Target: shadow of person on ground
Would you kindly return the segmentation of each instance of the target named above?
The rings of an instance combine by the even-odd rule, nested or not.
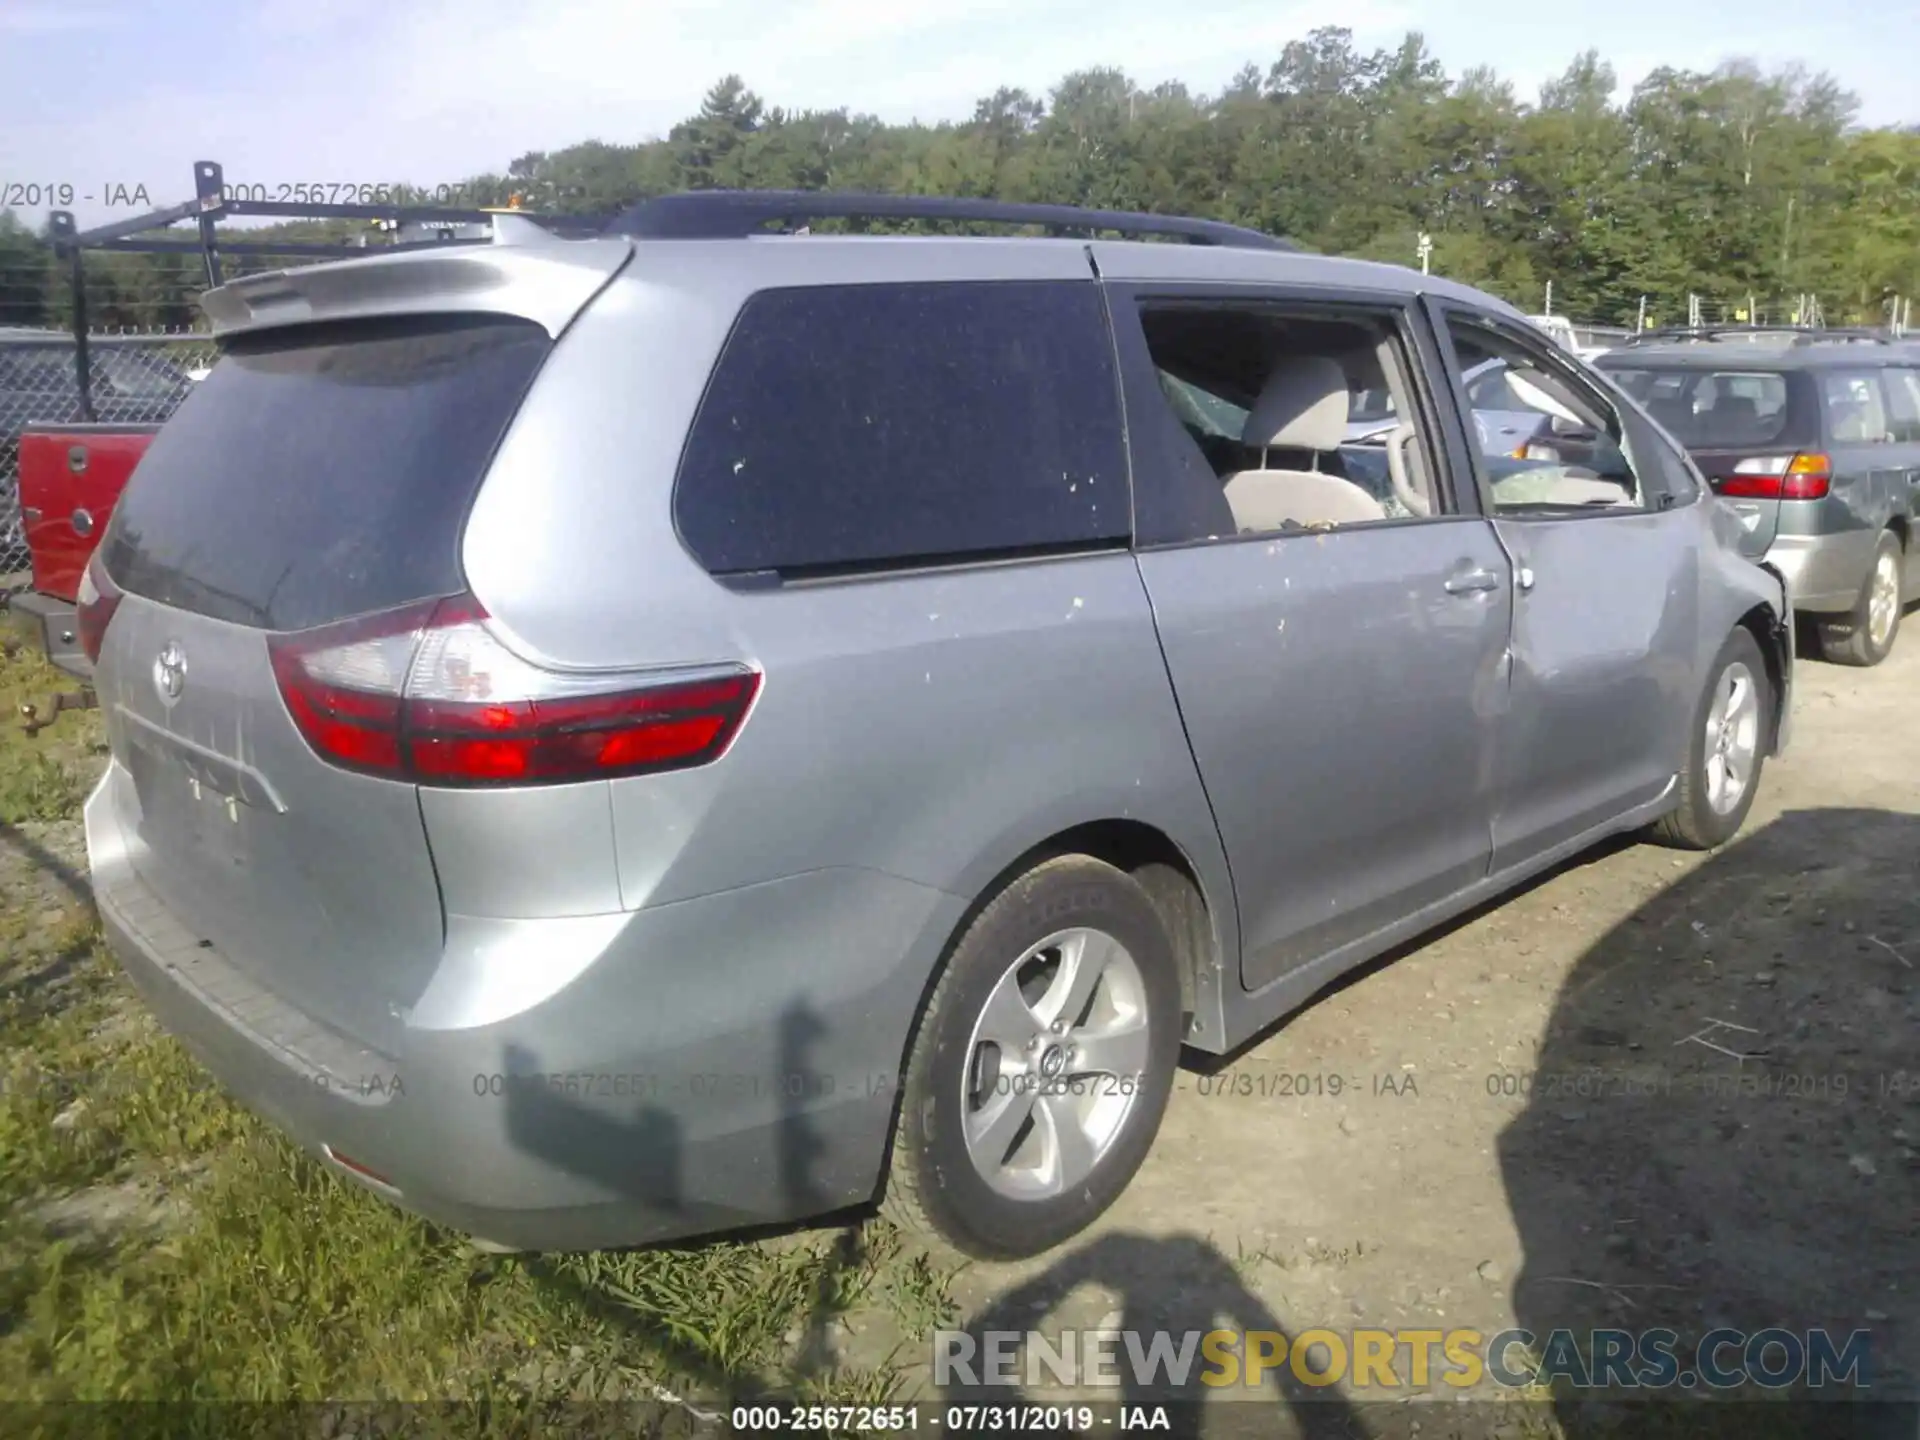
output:
[[[1570,1331],[1581,1366],[1595,1368],[1591,1330],[1675,1331],[1679,1373],[1694,1372],[1697,1341],[1711,1331],[1826,1330],[1841,1353],[1856,1331],[1869,1334],[1871,1396],[1910,1389],[1920,1366],[1920,971],[1920,818],[1868,809],[1793,811],[1715,855],[1610,931],[1582,957],[1559,994],[1532,1074],[1514,1077],[1525,1108],[1502,1132],[1497,1151],[1525,1259],[1514,1289],[1514,1311],[1541,1351],[1554,1331]],[[1826,1403],[1802,1433],[1918,1433],[1912,1415]],[[1560,1408],[1568,1436],[1629,1432],[1653,1416],[1628,1404],[1600,1408],[1564,1398]],[[1714,1389],[1700,1376],[1630,1398],[1698,1396]],[[1775,1392],[1751,1384],[1716,1392],[1724,1398],[1761,1399]],[[1763,1433],[1728,1412],[1729,1433]],[[1860,1393],[1832,1384],[1822,1399]],[[1691,1407],[1692,1424],[1721,1423]],[[1720,1357],[1737,1367],[1738,1346]]]
[[[31,1020],[60,1008],[59,990],[92,949],[94,938],[90,930],[70,936],[67,943],[52,953],[38,958],[34,966],[0,984],[0,1005],[15,1007],[16,1019]],[[20,828],[0,820],[0,850],[9,850],[21,857],[29,868],[53,881],[68,898],[92,912],[93,896],[88,877]],[[38,915],[39,902],[31,906]]]
[[[945,1406],[994,1406],[1037,1402],[1020,1387],[989,1382],[986,1358],[991,1335],[1046,1330],[1046,1320],[1079,1288],[1092,1285],[1117,1298],[1111,1371],[1120,1383],[1095,1389],[1076,1384],[1074,1403],[1131,1406],[1180,1405],[1168,1416],[1174,1435],[1253,1435],[1331,1440],[1357,1440],[1371,1433],[1335,1386],[1304,1385],[1285,1363],[1265,1371],[1258,1386],[1206,1386],[1200,1380],[1210,1367],[1196,1342],[1183,1377],[1160,1365],[1140,1374],[1124,1337],[1131,1333],[1140,1354],[1151,1358],[1155,1333],[1164,1332],[1177,1348],[1186,1337],[1221,1329],[1295,1336],[1247,1286],[1232,1262],[1209,1241],[1190,1234],[1160,1237],[1113,1232],[1064,1254],[1044,1271],[998,1296],[964,1324],[973,1364],[971,1372],[955,1367],[943,1384],[936,1352],[935,1381]],[[1021,1359],[1016,1348],[1013,1375],[1051,1384],[1052,1374]],[[1075,1359],[1085,1359],[1083,1347],[1070,1348]],[[1229,1390],[1248,1398],[1221,1399]]]
[[[0,820],[0,848],[10,849],[24,857],[31,866],[56,881],[72,900],[90,906],[93,901],[91,885],[87,876],[14,824]]]
[[[780,1014],[778,1052],[763,1072],[735,1063],[725,1075],[663,1076],[633,1095],[591,1099],[538,1083],[512,1084],[504,1092],[507,1134],[516,1148],[691,1233],[729,1229],[721,1244],[767,1235],[767,1229],[743,1232],[707,1177],[687,1174],[686,1113],[701,1104],[703,1082],[716,1102],[729,1091],[767,1097],[776,1107],[775,1166],[780,1200],[793,1215],[814,1216],[829,1210],[834,1200],[816,1172],[825,1145],[808,1107],[819,1089],[804,1082],[825,1073],[812,1056],[825,1027],[804,1001],[795,1001]],[[697,1389],[693,1401],[740,1400],[788,1392],[795,1380],[824,1376],[834,1364],[831,1330],[846,1308],[844,1277],[866,1262],[864,1233],[850,1226],[841,1229],[819,1274],[797,1348],[779,1374],[724,1368],[614,1284],[597,1283],[596,1277],[613,1280],[619,1257],[595,1254],[583,1266],[560,1254],[523,1252],[515,1258],[536,1280],[618,1331],[636,1338],[675,1371],[674,1379]],[[545,1070],[537,1056],[512,1048],[504,1057],[505,1072],[537,1081]]]

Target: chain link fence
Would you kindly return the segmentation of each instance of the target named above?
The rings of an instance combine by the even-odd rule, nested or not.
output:
[[[10,586],[23,580],[30,565],[20,505],[18,478],[19,438],[27,424],[72,424],[82,419],[74,337],[52,330],[0,329],[0,581]],[[88,336],[89,362],[94,419],[101,423],[164,423],[216,359],[216,347],[211,335],[189,332],[150,334],[107,333]]]

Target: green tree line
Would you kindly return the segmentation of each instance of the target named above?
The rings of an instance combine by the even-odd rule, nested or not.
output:
[[[1290,236],[1316,250],[1412,264],[1426,234],[1432,269],[1538,310],[1551,282],[1555,310],[1592,323],[1632,323],[1640,313],[1678,322],[1695,293],[1724,306],[1815,293],[1829,319],[1883,320],[1894,297],[1920,295],[1920,127],[1860,129],[1857,100],[1830,76],[1736,61],[1708,71],[1661,67],[1627,91],[1597,52],[1582,53],[1532,101],[1486,67],[1449,75],[1414,32],[1395,47],[1361,50],[1347,29],[1329,26],[1288,44],[1265,68],[1250,63],[1214,95],[1171,82],[1144,89],[1115,69],[1070,73],[1045,96],[1003,87],[957,122],[892,124],[844,109],[792,111],[770,106],[734,75],[713,86],[697,112],[661,138],[625,145],[593,140],[558,151],[527,153],[469,185],[494,203],[576,213],[607,213],[652,195],[700,187],[827,189],[992,197],[1210,216]],[[174,259],[111,255],[89,263],[90,309],[106,323],[167,323],[176,304],[182,322],[197,269]],[[31,294],[5,277],[35,272],[38,237],[0,216],[0,322],[57,319],[65,303],[52,283]]]

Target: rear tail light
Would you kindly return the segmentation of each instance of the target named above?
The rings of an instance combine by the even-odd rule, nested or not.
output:
[[[1724,478],[1717,487],[1719,494],[1733,498],[1784,500],[1808,500],[1824,498],[1829,492],[1831,481],[1831,461],[1826,454],[1815,452],[1803,452],[1788,456],[1756,457],[1737,462],[1731,475]]]
[[[296,725],[316,754],[345,768],[438,786],[527,785],[609,778],[692,767],[720,758],[736,735],[759,688],[759,674],[738,666],[659,674],[559,673],[533,665],[508,649],[488,630],[486,611],[470,597],[458,597],[303,632],[268,637],[277,686]]]
[[[83,573],[76,597],[76,617],[79,642],[89,661],[98,664],[107,628],[122,599],[122,593],[107,574],[97,547]]]

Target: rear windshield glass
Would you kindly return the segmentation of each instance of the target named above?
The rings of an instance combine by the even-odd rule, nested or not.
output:
[[[492,453],[552,342],[537,324],[499,316],[398,318],[304,327],[237,338],[166,423],[137,469],[109,527],[103,557],[121,587],[167,605],[267,629],[298,629],[457,591],[463,585],[458,548],[464,520]]]
[[[1676,439],[1689,448],[1739,448],[1768,445],[1782,438],[1788,423],[1788,389],[1786,376],[1777,372],[1671,368],[1608,368],[1607,374],[1639,403]]]

